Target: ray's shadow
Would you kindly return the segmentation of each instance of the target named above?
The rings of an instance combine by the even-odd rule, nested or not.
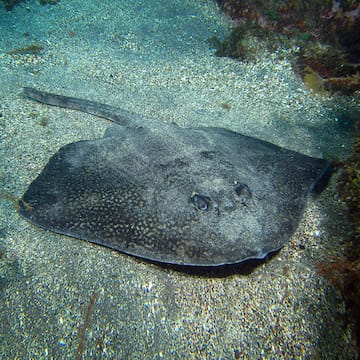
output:
[[[280,249],[268,254],[268,255],[262,259],[251,259],[243,261],[239,263],[233,264],[228,264],[216,266],[200,266],[182,265],[163,263],[153,261],[145,260],[164,269],[166,269],[183,273],[188,275],[204,277],[205,278],[222,278],[234,275],[248,275],[252,273],[255,269],[271,260],[274,257],[282,250]],[[143,259],[138,261],[144,261]]]

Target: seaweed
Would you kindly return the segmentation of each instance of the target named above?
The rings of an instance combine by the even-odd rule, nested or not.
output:
[[[60,0],[39,0],[39,2],[41,5],[45,5],[50,4],[48,5],[53,5],[57,4]]]
[[[242,1],[238,0],[217,0],[217,1],[226,14],[236,21],[246,19],[256,23],[263,28],[268,30],[292,34],[299,33],[306,33],[310,35],[313,29],[320,27],[323,20],[320,15],[327,11],[331,10],[332,0],[315,0],[311,1],[291,0],[282,1],[270,0],[246,0]]]
[[[336,289],[338,289],[345,301],[347,312],[347,322],[352,325],[353,344],[360,350],[360,135],[356,135],[355,138],[352,156],[342,164],[343,168],[343,172],[342,177],[338,185],[338,190],[340,197],[347,203],[349,220],[352,230],[350,236],[347,240],[344,254],[326,263],[315,264],[319,274],[325,275]],[[359,120],[359,129],[360,127],[360,118]]]
[[[5,200],[11,202],[15,210],[18,211],[20,207],[19,204],[20,199],[15,196],[15,195],[8,191],[3,189],[0,189],[0,200]]]
[[[316,264],[316,268],[319,274],[326,276],[334,287],[341,293],[346,305],[346,320],[352,329],[352,337],[353,345],[358,349],[360,349],[360,263],[359,252],[358,257],[352,260],[346,257],[341,257],[333,259],[329,262]]]
[[[41,116],[39,123],[42,127],[46,127],[48,125],[49,121],[49,119],[45,116]]]
[[[86,330],[88,329],[90,322],[91,315],[92,315],[95,303],[99,295],[99,292],[95,291],[90,298],[85,315],[85,317],[83,325],[79,327],[78,331],[78,335],[79,341],[76,356],[76,360],[80,360],[83,358],[83,354],[85,349],[85,340]]]
[[[324,79],[315,71],[309,66],[308,65],[305,69],[304,73],[303,78],[304,83],[307,88],[315,93],[319,93],[320,94],[325,95],[326,93],[324,86]]]
[[[277,36],[271,35],[257,24],[252,22],[247,21],[239,24],[232,29],[228,37],[221,41],[215,37],[208,39],[208,43],[214,48],[216,48],[215,55],[221,57],[227,57],[244,60],[256,61],[259,51],[263,51],[265,50],[272,51],[281,46],[282,39]]]
[[[31,54],[36,55],[41,54],[44,49],[45,48],[41,45],[36,44],[32,44],[25,47],[19,48],[17,48],[7,53],[10,55],[20,55]]]
[[[5,9],[8,11],[12,11],[15,6],[16,5],[22,2],[25,2],[25,0],[2,0],[2,1],[5,5]],[[60,0],[39,0],[40,5],[46,5],[48,4],[53,5],[57,4]]]
[[[350,95],[359,90],[360,90],[360,63],[354,63],[350,61],[349,56],[344,49],[338,48],[323,44],[317,41],[307,42],[302,48],[298,61],[298,70],[302,75],[306,86],[315,92],[324,94],[328,93],[331,94],[338,93]]]
[[[298,73],[304,77],[305,85],[319,93],[341,93],[349,96],[360,89],[360,62],[360,2],[353,0],[343,1],[325,0],[303,1],[297,0],[271,1],[259,0],[217,0],[223,10],[235,23],[230,35],[222,42],[212,40],[218,56],[227,56],[244,60],[255,60],[265,47],[269,51],[283,47],[293,48],[295,44],[301,50],[297,60],[294,65]],[[253,46],[254,41],[248,41],[249,38],[261,39],[261,46]]]
[[[350,95],[356,91],[360,90],[360,76],[359,72],[354,73],[356,74],[336,77],[329,77],[327,78],[323,77],[309,66],[306,66],[303,77],[304,83],[306,87],[316,93],[324,95],[329,94],[340,93],[346,95]]]
[[[338,188],[339,192],[341,196],[348,205],[348,209],[349,219],[352,225],[353,235],[359,247],[360,237],[360,134],[355,137],[352,156],[344,163],[343,170],[343,175]]]
[[[11,11],[15,5],[16,5],[21,2],[24,2],[24,0],[3,0],[1,1],[5,4],[5,8],[7,11]]]

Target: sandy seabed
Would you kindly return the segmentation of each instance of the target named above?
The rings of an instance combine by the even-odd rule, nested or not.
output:
[[[19,217],[12,203],[2,198],[0,217],[0,357],[4,359],[65,359],[77,357],[87,359],[231,359],[238,357],[244,359],[357,359],[351,344],[351,334],[344,321],[345,307],[342,298],[316,270],[315,265],[338,254],[347,230],[344,207],[335,191],[336,174],[323,194],[310,198],[300,226],[287,245],[277,254],[249,272],[237,267],[210,274],[177,270],[152,264],[97,246],[36,228]],[[100,101],[182,126],[220,126],[313,156],[347,156],[352,138],[340,119],[358,105],[352,100],[324,98],[309,93],[294,73],[291,64],[278,54],[297,49],[279,49],[279,53],[259,55],[258,62],[244,63],[225,58],[217,58],[207,42],[213,35],[223,39],[230,25],[212,1],[84,1],[62,1],[53,6],[42,6],[33,1],[21,4],[10,12],[0,9],[0,47],[1,85],[0,89],[1,161],[0,178],[2,190],[20,197],[50,158],[61,146],[78,140],[100,138],[110,123],[86,114],[42,105],[27,100],[21,94],[22,86],[33,86],[43,90]],[[34,44],[44,47],[38,54],[9,54],[15,49],[24,48]]]

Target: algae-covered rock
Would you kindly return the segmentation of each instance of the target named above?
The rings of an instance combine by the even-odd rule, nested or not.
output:
[[[225,12],[236,24],[232,29],[229,36],[215,46],[217,55],[253,61],[265,50],[271,52],[281,48],[300,48],[299,57],[294,65],[298,72],[303,76],[306,86],[318,93],[340,93],[348,95],[352,94],[360,89],[360,5],[358,1],[312,1],[308,2],[300,1],[283,1],[217,0],[221,7]]]
[[[23,0],[2,0],[2,1],[5,5],[5,7],[7,11],[11,11],[15,5],[19,3],[25,1]]]
[[[24,2],[24,0],[1,0],[5,5],[5,7],[7,11],[11,11],[14,7],[16,5],[22,2]],[[42,5],[48,5],[46,4],[54,5],[60,1],[61,0],[39,0],[39,3]]]

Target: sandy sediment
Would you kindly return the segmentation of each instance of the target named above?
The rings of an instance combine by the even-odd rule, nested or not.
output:
[[[344,322],[345,307],[341,297],[315,269],[315,264],[328,259],[339,251],[347,229],[344,208],[336,196],[334,179],[319,197],[310,198],[301,224],[289,243],[277,254],[248,273],[238,267],[214,274],[182,272],[148,263],[107,249],[36,228],[19,217],[10,201],[1,198],[0,259],[0,358],[73,358],[79,351],[84,358],[111,359],[311,359],[316,358],[355,359],[349,331]],[[221,126],[314,156],[334,154],[345,157],[351,145],[349,131],[339,123],[338,114],[343,113],[344,106],[356,107],[355,101],[326,99],[310,94],[293,72],[290,63],[278,54],[260,54],[257,63],[241,63],[228,59],[215,57],[205,40],[213,36],[223,37],[229,24],[211,1],[173,1],[61,2],[54,6],[41,6],[33,2],[18,5],[10,14],[0,9],[0,58],[2,85],[0,89],[1,160],[0,179],[2,189],[19,197],[44,166],[51,155],[68,142],[100,137],[109,125],[107,121],[84,114],[34,103],[21,96],[22,86],[34,86],[44,90],[100,101],[182,126]],[[9,54],[12,50],[32,45],[39,44],[44,48],[37,53]],[[297,49],[279,49],[290,52]]]

